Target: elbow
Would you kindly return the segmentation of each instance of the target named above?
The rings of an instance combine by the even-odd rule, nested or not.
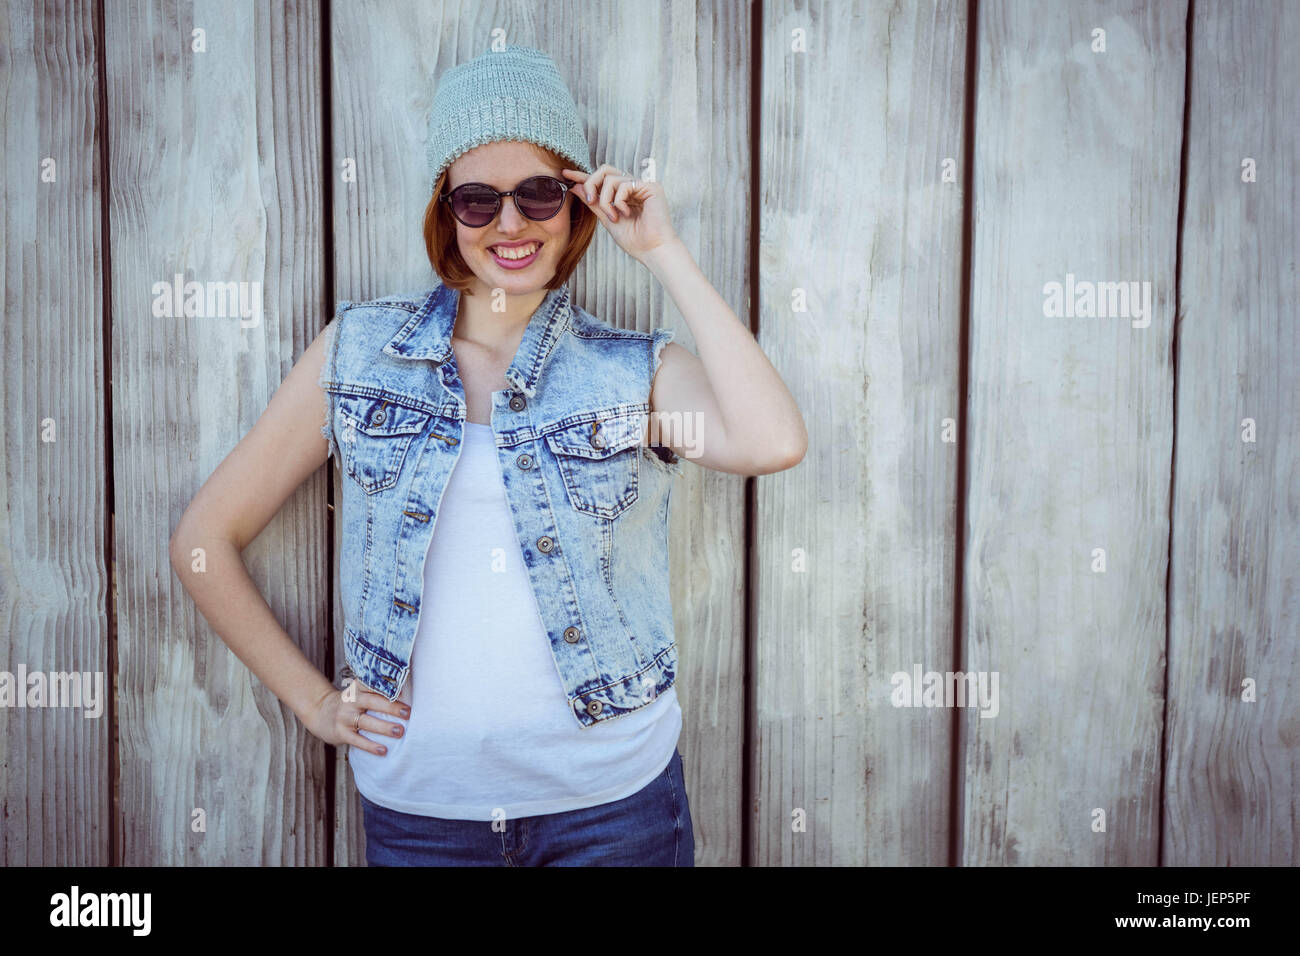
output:
[[[787,447],[783,454],[778,457],[770,471],[783,471],[794,467],[800,463],[806,455],[808,444],[807,430],[801,430],[801,433],[792,444]]]
[[[758,476],[780,472],[794,467],[802,461],[806,454],[807,446],[806,440],[802,443],[792,447],[779,455],[752,462],[746,470],[746,474],[753,476]]]
[[[785,468],[791,468],[800,463],[806,455],[808,447],[808,436],[806,430],[801,429],[801,433],[796,441],[787,454]]]
[[[192,512],[186,509],[169,538],[168,549],[170,563],[177,576],[184,580],[193,563],[195,549],[199,547],[198,541],[202,538]]]
[[[238,553],[242,552],[245,545],[230,528],[215,521],[211,515],[199,513],[190,507],[182,516],[169,538],[168,551],[170,564],[182,581],[187,580],[192,572],[206,567],[216,548],[228,545]]]
[[[179,575],[188,562],[188,557],[186,544],[189,538],[184,515],[181,520],[173,531],[169,539],[168,546],[169,559],[172,568]]]

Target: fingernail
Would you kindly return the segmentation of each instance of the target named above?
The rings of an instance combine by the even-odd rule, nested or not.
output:
[[[400,726],[395,725],[392,729],[391,733],[395,736],[400,736],[402,730]]]
[[[381,745],[378,749],[378,753],[382,755],[387,753],[387,748]]]
[[[410,714],[409,708],[402,708],[401,715],[405,718],[409,718]]]
[[[585,191],[588,201],[591,201],[594,197],[594,192],[591,187],[587,187]]]

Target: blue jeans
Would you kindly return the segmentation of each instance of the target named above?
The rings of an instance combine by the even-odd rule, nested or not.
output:
[[[639,791],[621,800],[571,811],[510,819],[495,824],[491,821],[454,820],[400,812],[376,804],[361,795],[368,866],[694,866],[694,838],[680,755],[676,749],[664,772]]]

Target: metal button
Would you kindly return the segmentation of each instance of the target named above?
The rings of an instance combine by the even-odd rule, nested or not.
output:
[[[526,407],[526,403],[524,397],[520,395],[514,395],[509,402],[509,407],[516,412],[521,411]]]
[[[532,467],[532,457],[526,453],[518,456],[516,461],[519,468],[527,470]]]
[[[571,626],[565,629],[563,633],[564,640],[569,643],[576,643],[580,638],[580,632],[578,628]]]
[[[605,447],[606,442],[603,436],[599,434],[593,434],[590,439],[590,443],[593,448],[600,449]]]
[[[603,706],[601,702],[597,700],[592,700],[587,705],[586,709],[588,714],[592,716],[596,716],[600,714],[603,708]]]
[[[372,424],[377,425],[381,424],[385,421],[386,413],[381,409],[374,411],[371,420]]]
[[[539,538],[536,543],[539,551],[543,553],[550,553],[553,548],[553,540],[548,536],[544,536]]]

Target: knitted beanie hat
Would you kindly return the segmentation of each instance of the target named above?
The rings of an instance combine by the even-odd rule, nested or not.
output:
[[[440,78],[429,120],[427,155],[430,194],[443,170],[459,156],[477,146],[496,141],[509,140],[530,142],[552,150],[586,173],[592,172],[587,141],[571,94],[550,57],[540,51],[510,44],[499,51],[488,51],[467,62],[447,69]]]

